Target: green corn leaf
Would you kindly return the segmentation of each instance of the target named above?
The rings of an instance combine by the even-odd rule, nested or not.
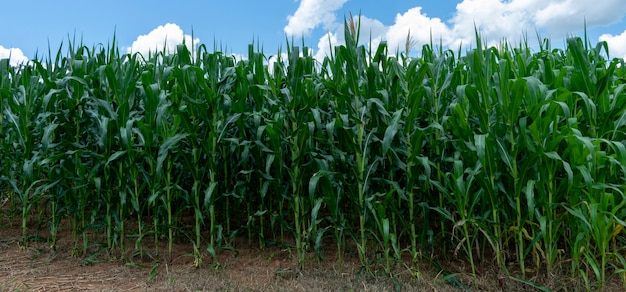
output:
[[[110,156],[107,160],[106,164],[107,166],[111,163],[123,156],[127,154],[127,151],[125,150],[120,150],[122,151],[117,151]]]
[[[393,140],[400,128],[400,120],[402,116],[403,111],[401,109],[395,112],[394,111],[391,121],[387,127],[385,131],[384,137],[382,143],[382,156],[386,156],[390,146]]]
[[[188,136],[188,134],[177,134],[173,136],[166,139],[159,149],[156,168],[156,173],[158,177],[163,175],[162,167],[163,169],[163,164],[167,157],[169,153],[175,149],[178,145],[177,144]]]
[[[205,208],[209,206],[211,204],[213,204],[215,197],[214,197],[217,186],[218,186],[217,182],[213,182],[210,182],[208,187],[205,191],[204,198],[204,206]]]

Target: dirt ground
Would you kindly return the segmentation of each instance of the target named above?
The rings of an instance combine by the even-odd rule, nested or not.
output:
[[[10,226],[0,213],[0,292],[7,291],[326,291],[460,291],[462,286],[473,291],[533,291],[532,287],[504,276],[494,264],[483,264],[476,279],[465,273],[448,274],[434,268],[434,264],[426,263],[416,269],[403,263],[395,264],[391,276],[383,274],[381,267],[373,267],[373,272],[367,273],[362,270],[357,255],[348,252],[341,267],[330,247],[325,260],[320,261],[310,252],[311,259],[305,264],[304,270],[298,271],[294,251],[290,248],[277,246],[260,249],[257,244],[248,245],[246,238],[234,242],[237,253],[230,251],[220,251],[218,255],[219,264],[207,258],[200,268],[193,266],[192,248],[190,244],[175,244],[171,258],[167,255],[167,248],[164,241],[160,247],[161,253],[166,254],[152,259],[129,255],[131,251],[122,259],[121,254],[111,256],[104,252],[96,253],[98,245],[90,245],[90,256],[74,256],[72,234],[68,231],[61,232],[57,249],[53,251],[44,240],[28,242],[26,246],[21,243],[21,229],[15,224]],[[556,291],[579,291],[584,289],[576,279],[553,277],[549,281],[537,277],[539,282]],[[440,263],[446,271],[466,271],[470,268],[463,261]],[[619,291],[623,289],[621,281],[616,281],[606,291]],[[133,241],[128,239],[127,243],[132,251]]]
[[[423,290],[436,291],[446,287],[443,283],[439,288],[428,283],[437,283],[432,280],[422,282],[415,279],[395,284],[390,278],[383,275],[360,273],[360,266],[357,258],[347,258],[341,270],[336,262],[311,260],[302,272],[298,272],[295,257],[289,249],[274,247],[263,249],[241,246],[237,254],[227,251],[221,252],[219,256],[220,266],[209,260],[199,268],[194,267],[192,258],[189,254],[192,250],[191,246],[175,245],[171,261],[168,256],[162,256],[156,261],[149,259],[129,259],[125,260],[111,259],[104,253],[89,259],[72,255],[71,249],[72,243],[65,238],[61,239],[58,250],[54,251],[44,243],[30,242],[26,248],[19,241],[19,229],[4,227],[0,232],[0,291],[201,291],[395,291],[398,284],[404,290]],[[160,250],[165,251],[167,247],[163,245]]]

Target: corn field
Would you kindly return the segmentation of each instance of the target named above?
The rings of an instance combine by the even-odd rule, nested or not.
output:
[[[175,240],[189,241],[196,265],[219,260],[220,251],[233,249],[232,240],[240,237],[260,246],[283,245],[294,249],[300,268],[330,247],[340,263],[347,254],[357,255],[365,269],[376,267],[388,272],[399,263],[415,266],[436,253],[465,260],[474,275],[479,263],[492,263],[505,272],[526,275],[564,270],[593,287],[616,277],[626,282],[626,235],[624,231],[626,212],[626,67],[622,59],[608,60],[609,48],[605,42],[592,47],[586,39],[568,38],[564,49],[552,48],[549,40],[542,40],[536,53],[528,45],[487,47],[477,34],[475,48],[461,53],[425,45],[415,59],[406,52],[390,52],[385,42],[373,48],[359,44],[355,28],[346,24],[346,44],[334,48],[332,55],[318,62],[307,48],[287,43],[287,58],[271,61],[251,44],[245,61],[205,47],[179,45],[175,53],[121,54],[116,45],[89,47],[70,42],[66,54],[60,47],[54,56],[13,67],[6,58],[0,62],[0,186],[3,215],[23,230],[22,245],[28,245],[41,230],[50,246],[56,248],[59,229],[72,230],[74,255],[85,256],[96,239],[91,234],[100,234],[107,253],[131,250],[135,256],[151,253],[170,254]],[[167,242],[168,250],[154,250],[160,242]]]

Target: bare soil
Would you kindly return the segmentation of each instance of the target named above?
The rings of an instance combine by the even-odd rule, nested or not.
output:
[[[128,238],[126,244],[130,246],[126,254],[108,254],[101,243],[90,243],[87,254],[82,255],[74,247],[73,236],[69,229],[61,230],[56,250],[52,249],[46,239],[45,227],[41,228],[40,240],[32,240],[24,244],[21,240],[21,229],[14,223],[10,224],[4,213],[0,215],[0,292],[5,291],[400,291],[460,291],[462,286],[471,291],[534,291],[532,287],[503,275],[495,264],[486,262],[480,265],[477,278],[470,277],[467,263],[454,258],[439,262],[446,273],[427,261],[416,268],[404,263],[394,263],[391,275],[385,274],[382,264],[374,264],[370,272],[364,271],[355,253],[348,251],[344,256],[343,264],[339,264],[331,244],[324,252],[324,260],[319,260],[312,251],[303,271],[298,270],[295,252],[292,248],[276,246],[259,249],[258,243],[248,244],[247,238],[238,239],[232,243],[237,252],[223,250],[218,252],[218,262],[207,256],[201,266],[196,269],[191,255],[193,248],[191,244],[180,243],[175,245],[171,257],[167,254],[167,247],[164,240],[159,246],[160,256],[153,257],[133,255],[134,239]],[[586,290],[580,280],[556,275],[548,277],[538,275],[530,279],[556,291],[575,291]],[[606,291],[622,291],[624,287],[621,281],[615,279],[606,287]],[[90,242],[95,242],[103,236],[95,232],[89,236]],[[146,251],[155,254],[155,249],[146,244]],[[31,234],[37,234],[37,226],[32,226]]]

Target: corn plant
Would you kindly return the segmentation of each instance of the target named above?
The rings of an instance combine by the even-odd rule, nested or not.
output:
[[[294,249],[301,270],[313,252],[320,262],[329,243],[336,248],[338,262],[355,253],[366,271],[379,265],[389,274],[408,255],[414,274],[427,253],[467,260],[474,276],[480,264],[495,263],[509,276],[518,268],[523,279],[531,272],[544,271],[550,275],[571,260],[571,275],[603,286],[612,274],[624,276],[624,217],[626,213],[623,182],[626,174],[626,68],[622,59],[607,60],[610,50],[604,41],[593,47],[586,39],[568,38],[564,49],[551,49],[549,40],[542,40],[536,53],[525,40],[516,47],[505,41],[498,46],[487,47],[477,31],[475,48],[453,50],[426,43],[415,57],[408,54],[415,44],[408,33],[405,53],[390,53],[385,41],[374,47],[361,41],[358,20],[351,16],[344,25],[346,44],[330,48],[332,55],[316,61],[310,49],[287,42],[286,55],[268,56],[252,43],[244,61],[203,45],[182,44],[172,53],[164,49],[144,55],[120,53],[114,37],[110,45],[90,48],[74,41],[47,58],[16,66],[0,59],[0,191],[9,208],[9,222],[18,221],[22,231],[22,244],[47,236],[50,247],[58,246],[58,230],[69,227],[73,234],[73,255],[89,258],[103,246],[111,258],[132,262],[135,256],[159,256],[159,244],[166,240],[170,256],[176,240],[189,240],[196,267],[204,266],[207,253],[218,267],[220,251],[235,250],[239,235],[262,249],[272,244]],[[134,240],[134,252],[128,257],[128,240]],[[49,232],[40,232],[47,223]]]

